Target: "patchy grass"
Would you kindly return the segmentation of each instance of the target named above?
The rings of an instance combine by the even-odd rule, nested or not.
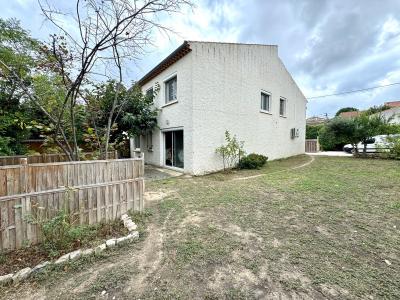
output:
[[[304,156],[270,162],[262,170],[221,173],[190,179],[173,179],[149,184],[152,190],[175,190],[173,194],[160,204],[165,214],[172,213],[168,229],[170,235],[165,245],[168,254],[165,259],[166,269],[160,277],[167,278],[185,278],[183,282],[171,280],[170,290],[178,291],[181,296],[217,297],[236,298],[260,296],[270,297],[277,294],[288,297],[296,292],[300,297],[322,298],[326,297],[355,298],[400,298],[400,248],[399,227],[400,163],[396,161],[325,157],[317,157],[313,164],[299,169],[291,169],[306,162],[311,158]],[[233,180],[234,178],[265,174],[259,177],[242,180]],[[245,278],[234,274],[250,272]],[[157,298],[157,294],[149,293],[145,296]],[[387,259],[392,265],[385,264]]]
[[[106,257],[83,262],[77,266],[69,266],[67,270],[53,270],[28,288],[50,298],[77,299],[100,298],[102,290],[106,290],[108,299],[228,299],[278,298],[321,299],[400,299],[400,201],[400,161],[326,157],[316,157],[314,162],[301,168],[294,168],[310,161],[310,157],[300,156],[289,159],[270,162],[260,170],[237,171],[190,178],[176,178],[149,182],[145,188],[153,193],[162,192],[166,197],[155,204],[145,220],[150,220],[151,232],[139,226],[143,232],[140,242],[106,253]],[[21,294],[9,289],[10,299]],[[243,180],[237,178],[261,175]],[[135,222],[143,218],[137,214]]]

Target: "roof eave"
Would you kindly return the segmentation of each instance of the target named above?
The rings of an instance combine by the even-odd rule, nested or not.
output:
[[[189,42],[188,41],[184,41],[182,45],[180,46],[151,70],[138,81],[137,84],[141,87],[154,78],[169,67],[175,63],[191,51]]]

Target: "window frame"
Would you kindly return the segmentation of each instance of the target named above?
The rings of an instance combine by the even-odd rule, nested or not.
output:
[[[271,93],[264,90],[261,90],[260,95],[260,112],[264,113],[271,114],[272,102],[272,97]],[[263,108],[263,97],[264,95],[267,96],[268,103],[268,107],[269,109],[267,110]]]
[[[178,101],[177,96],[177,74],[175,74],[164,80],[165,95],[164,104],[164,105],[168,105],[174,103]],[[170,100],[169,97],[169,85],[171,81],[175,81],[176,83],[175,90],[175,99]]]
[[[287,99],[284,97],[280,97],[279,100],[279,116],[282,117],[286,118],[287,116]],[[283,109],[283,115],[281,112],[281,104],[282,100],[284,104]]]

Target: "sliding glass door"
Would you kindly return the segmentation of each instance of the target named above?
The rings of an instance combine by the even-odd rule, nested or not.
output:
[[[165,139],[165,165],[180,168],[184,168],[184,153],[183,134],[183,130],[179,130],[175,131],[169,131],[164,133]]]

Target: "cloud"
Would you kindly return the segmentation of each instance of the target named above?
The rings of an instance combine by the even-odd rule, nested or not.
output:
[[[279,55],[306,96],[322,95],[363,88],[400,81],[400,0],[379,1],[375,0],[279,0],[197,0],[193,9],[188,7],[178,14],[160,16],[159,21],[165,26],[172,29],[176,34],[154,31],[154,45],[148,48],[146,54],[142,60],[129,65],[125,73],[132,79],[138,79],[185,40],[197,40],[277,44],[279,48]],[[351,94],[344,96],[316,99],[309,102],[307,115],[319,115],[326,112],[332,116],[341,106],[352,106],[363,108],[390,100],[400,99],[400,87],[393,87],[375,90],[367,93]],[[14,16],[22,20],[22,24],[38,37],[47,36],[47,29],[41,27],[41,18],[35,0],[17,1],[10,1],[0,13],[2,17]]]

